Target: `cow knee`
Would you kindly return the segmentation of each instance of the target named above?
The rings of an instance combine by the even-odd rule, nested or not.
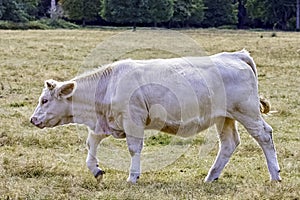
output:
[[[263,131],[261,132],[254,137],[258,143],[263,144],[268,144],[273,143],[272,134],[272,132],[269,132]]]
[[[128,144],[128,149],[131,156],[133,156],[137,154],[140,154],[142,149],[142,147],[140,145],[136,144],[130,144],[129,146]]]
[[[266,123],[264,123],[264,128],[265,134],[266,132],[269,136],[270,134],[271,140],[273,136],[273,130],[271,126]]]
[[[129,137],[127,137],[127,141],[128,149],[130,153],[131,156],[134,156],[136,154],[140,154],[142,150],[143,146],[143,138]]]

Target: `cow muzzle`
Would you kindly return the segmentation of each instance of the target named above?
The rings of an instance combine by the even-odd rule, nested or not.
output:
[[[40,128],[44,128],[42,124],[43,123],[39,121],[37,117],[31,117],[30,122],[34,125]]]

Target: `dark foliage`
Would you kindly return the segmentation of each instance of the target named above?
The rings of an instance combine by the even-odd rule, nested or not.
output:
[[[221,27],[254,28],[263,28],[287,30],[296,30],[296,0],[184,0],[130,0],[126,1],[112,0],[56,0],[56,4],[63,9],[63,18],[77,23],[93,25],[126,25],[157,26],[180,27]],[[2,28],[8,26],[8,22],[14,22],[13,28],[18,23],[24,23],[50,17],[50,8],[51,0],[0,0],[0,20],[4,21]]]

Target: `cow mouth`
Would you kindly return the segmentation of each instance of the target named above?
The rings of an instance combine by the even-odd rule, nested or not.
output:
[[[45,126],[41,121],[39,124],[35,124],[35,126],[41,129],[45,128]]]
[[[50,127],[48,128],[55,127],[61,124],[61,119],[52,118],[50,119],[46,121],[48,122],[44,123],[48,125],[44,125],[42,122],[41,127],[41,128]]]
[[[44,127],[54,127],[60,124],[60,120],[58,121],[53,125],[48,126],[50,125],[48,125],[46,126],[45,123],[41,122],[39,124],[35,124],[35,126],[41,129],[46,128]]]
[[[63,124],[64,124],[64,120],[62,119],[50,118],[52,119],[50,119],[46,121],[34,122],[31,120],[31,123],[35,126],[41,129],[45,128],[46,127],[51,127],[49,128],[53,127]],[[69,122],[71,118],[66,118],[68,119],[67,121]]]
[[[37,118],[31,118],[30,122],[35,126],[42,129],[42,128],[46,127],[44,126],[42,121],[38,122]]]
[[[46,127],[46,123],[45,123],[42,121],[36,123],[32,122],[31,122],[33,125],[41,129],[45,128]]]

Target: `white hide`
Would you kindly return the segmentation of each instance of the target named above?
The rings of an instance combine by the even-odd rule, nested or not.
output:
[[[144,133],[144,129],[155,129],[184,137],[188,137],[216,124],[220,139],[220,147],[218,155],[205,180],[210,181],[217,179],[240,141],[236,125],[236,121],[240,122],[257,141],[265,153],[270,174],[272,180],[280,180],[278,164],[272,138],[272,129],[261,117],[257,83],[257,73],[255,65],[248,52],[244,50],[239,52],[229,53],[222,53],[207,57],[199,57],[144,60],[123,60],[104,67],[92,73],[83,75],[68,82],[53,82],[53,84],[47,84],[40,98],[40,102],[44,99],[48,99],[47,104],[40,103],[32,117],[31,122],[41,128],[71,123],[86,124],[91,130],[87,141],[89,150],[87,161],[88,167],[97,178],[102,177],[102,170],[97,166],[96,149],[101,140],[107,136],[112,135],[117,138],[122,138],[126,137],[128,148],[132,158],[128,181],[135,183],[141,174],[140,163],[140,155],[142,150]],[[60,88],[72,83],[75,85],[70,89],[63,92],[64,96],[59,94]]]

